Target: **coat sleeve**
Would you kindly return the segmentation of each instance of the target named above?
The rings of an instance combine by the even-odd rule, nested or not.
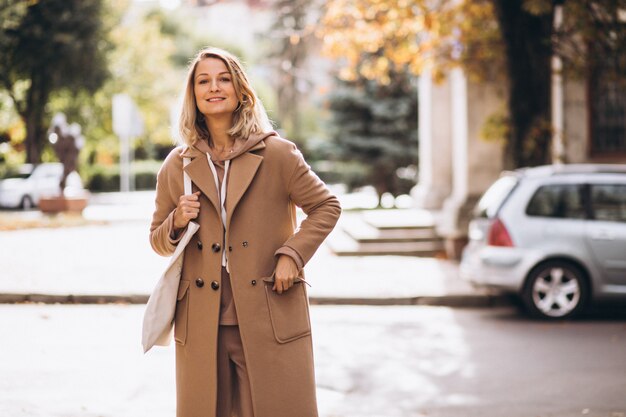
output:
[[[275,254],[286,254],[292,256],[293,251],[297,254],[302,262],[295,259],[299,267],[306,265],[326,237],[333,229],[341,213],[341,208],[338,200],[312,170],[304,160],[301,153],[294,145],[291,154],[293,168],[290,175],[287,188],[291,201],[303,210],[306,215],[299,228],[292,237],[287,240],[282,247],[277,250]]]
[[[179,164],[176,159],[181,160],[175,149],[166,159],[158,173],[157,180],[155,203],[155,210],[153,214],[150,230],[150,243],[154,251],[158,254],[164,256],[171,256],[175,250],[177,244],[184,234],[184,232],[174,233],[174,215],[177,205],[179,197],[183,192],[182,187],[182,160]],[[177,173],[181,176],[180,181],[173,177]]]

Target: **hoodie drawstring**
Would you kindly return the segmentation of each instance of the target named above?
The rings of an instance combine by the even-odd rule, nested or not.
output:
[[[224,229],[226,235],[226,225],[227,217],[225,205],[226,197],[226,190],[227,178],[229,170],[230,160],[225,160],[224,175],[220,189],[217,172],[214,164],[210,157],[209,153],[206,153],[209,165],[213,175],[217,192],[220,200],[221,210],[221,217]],[[226,267],[227,271],[230,273],[228,266],[227,251],[224,246],[222,253],[222,266]]]

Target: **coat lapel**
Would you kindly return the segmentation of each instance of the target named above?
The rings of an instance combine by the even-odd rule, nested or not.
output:
[[[213,174],[206,159],[206,155],[199,152],[197,152],[192,160],[184,169],[189,175],[193,183],[206,195],[217,211],[217,213],[221,213],[220,204]]]
[[[232,215],[238,203],[252,181],[264,157],[250,152],[246,152],[232,160],[229,170],[228,189],[226,196],[227,224],[229,226]]]

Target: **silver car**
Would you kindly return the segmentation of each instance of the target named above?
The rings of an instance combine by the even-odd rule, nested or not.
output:
[[[60,163],[43,163],[38,165],[26,164],[20,166],[17,174],[5,179],[0,180],[0,207],[9,208],[17,208],[30,209],[38,205],[41,197],[47,197],[56,196],[60,194],[59,184],[63,174],[63,165]],[[73,171],[68,176],[64,192],[66,196],[81,195],[84,191],[81,178],[77,172]]]
[[[554,319],[570,318],[580,312],[592,301],[626,298],[626,165],[587,165],[558,165],[523,169],[503,174],[484,194],[477,205],[469,229],[469,243],[464,249],[460,268],[461,276],[478,286],[494,288],[519,294],[526,308],[533,316]]]

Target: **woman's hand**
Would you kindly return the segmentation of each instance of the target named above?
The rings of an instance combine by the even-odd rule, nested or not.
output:
[[[279,256],[275,272],[275,278],[274,285],[272,289],[280,294],[284,291],[286,291],[293,286],[299,271],[295,261],[289,255],[279,255]]]
[[[200,207],[199,196],[201,191],[198,191],[189,195],[181,195],[174,215],[174,229],[183,229],[188,225],[189,221],[198,217]]]

